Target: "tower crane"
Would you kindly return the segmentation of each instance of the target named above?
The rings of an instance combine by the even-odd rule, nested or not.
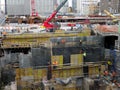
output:
[[[38,16],[38,13],[36,12],[35,5],[35,0],[31,0],[31,8],[32,12],[31,15],[34,16]]]

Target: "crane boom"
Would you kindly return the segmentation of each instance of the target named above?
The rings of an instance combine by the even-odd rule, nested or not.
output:
[[[114,22],[118,21],[118,18],[117,17],[113,15],[109,12],[106,10],[103,11],[114,20],[112,21]]]
[[[113,18],[111,19],[115,19],[116,17],[106,10],[103,11],[109,16]]]
[[[49,17],[45,20],[43,24],[45,26],[43,27],[49,28],[53,28],[55,26],[49,23],[55,16],[58,12],[63,6],[64,4],[65,6],[65,3],[69,0],[64,0],[57,8]]]

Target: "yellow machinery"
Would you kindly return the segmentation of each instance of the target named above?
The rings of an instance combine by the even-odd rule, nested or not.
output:
[[[112,21],[115,22],[117,21],[117,17],[113,15],[109,12],[106,10],[103,11],[114,20]]]

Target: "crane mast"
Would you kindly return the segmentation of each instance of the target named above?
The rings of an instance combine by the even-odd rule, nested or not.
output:
[[[34,16],[38,16],[38,14],[35,9],[35,0],[31,0],[31,8],[32,12],[31,15]]]

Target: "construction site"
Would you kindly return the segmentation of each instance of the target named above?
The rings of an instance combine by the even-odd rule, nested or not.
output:
[[[23,17],[23,15],[17,16],[18,11],[15,16],[11,15],[6,15],[1,11],[0,24],[0,80],[0,90],[120,90],[120,41],[119,33],[120,31],[120,16],[112,14],[109,10],[103,10],[104,15],[97,15],[97,10],[101,10],[93,2],[89,7],[89,15],[85,16],[75,16],[74,11],[75,10],[72,5],[72,0],[62,0],[48,17],[44,17],[38,16],[39,12],[36,11],[35,6],[35,0],[31,0],[31,16],[27,15]],[[61,10],[66,10],[67,4],[68,2],[69,9],[68,7],[69,14],[65,14],[63,15],[58,12]],[[6,4],[5,2],[6,8],[10,8],[7,1],[8,0],[4,0],[7,2]],[[86,5],[87,0],[82,3]],[[8,11],[5,11],[9,14],[12,12]],[[56,2],[53,0],[54,4]]]

